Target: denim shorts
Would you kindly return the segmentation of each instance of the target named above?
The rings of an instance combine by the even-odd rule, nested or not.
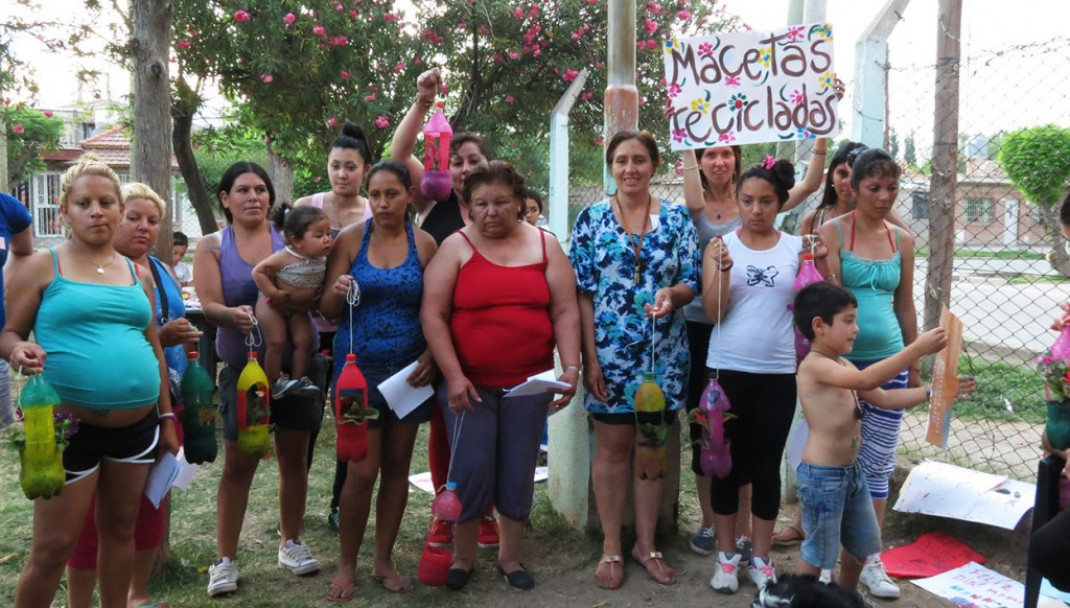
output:
[[[860,467],[856,464],[844,467],[811,465],[804,462],[797,467],[798,489],[803,526],[806,536],[801,548],[801,558],[811,565],[827,570],[835,567],[841,543],[848,554],[861,559],[880,552],[882,547],[880,531],[864,476]]]

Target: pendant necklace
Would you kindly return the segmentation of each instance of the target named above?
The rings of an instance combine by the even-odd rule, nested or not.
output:
[[[855,409],[853,413],[856,420],[864,420],[865,412],[862,407],[856,391],[852,389],[850,392],[853,398],[855,406]],[[815,349],[811,349],[811,351],[834,361],[842,366],[847,367],[847,364],[843,361],[841,357],[834,357]]]
[[[114,261],[115,257],[115,253],[113,250],[111,257],[108,261],[103,264],[98,263],[93,257],[88,254],[86,256],[96,267],[96,273],[99,275],[103,275],[105,271],[104,269],[108,266]]]
[[[628,227],[624,209],[619,199],[615,194],[613,198],[617,203],[620,214],[620,218],[621,224],[632,246],[635,261],[634,264],[634,283],[637,287],[640,283],[642,266],[641,249],[644,236],[643,228],[644,229],[652,207],[652,196],[648,194],[648,201],[646,213],[644,216],[637,238]]]

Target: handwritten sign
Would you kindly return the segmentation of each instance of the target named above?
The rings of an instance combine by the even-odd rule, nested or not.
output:
[[[674,150],[834,136],[839,132],[831,24],[793,25],[773,31],[738,32],[667,40],[664,44],[665,79],[671,106],[670,131],[672,146]]]
[[[1024,585],[975,563],[971,563],[936,576],[912,581],[916,585],[936,595],[947,599],[957,606],[977,608],[1023,608]]]
[[[929,423],[926,439],[929,443],[943,449],[947,449],[952,412],[952,406],[958,391],[958,362],[961,351],[963,324],[945,305],[941,312],[940,326],[947,331],[948,346],[937,354],[933,370],[932,393],[929,409]]]

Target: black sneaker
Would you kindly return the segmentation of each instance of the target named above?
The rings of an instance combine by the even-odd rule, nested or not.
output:
[[[337,507],[331,509],[331,511],[327,518],[327,522],[328,528],[332,531],[337,534],[339,533],[340,519],[339,511]]]

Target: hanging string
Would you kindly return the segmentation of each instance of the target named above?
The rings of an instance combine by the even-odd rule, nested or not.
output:
[[[721,312],[722,298],[722,282],[720,274],[719,274],[717,284],[717,318],[716,329],[717,335],[716,339],[719,347],[721,344],[722,310]],[[721,365],[718,365],[715,370],[714,379],[719,382],[719,377]],[[722,238],[719,234],[716,238],[720,240],[719,253],[722,248],[727,248]],[[719,273],[723,271],[721,267],[721,261],[720,257],[717,261]]]
[[[656,353],[656,347],[655,349],[656,341],[656,319],[653,313],[650,317],[651,337],[651,373],[656,375]]]
[[[360,289],[355,277],[353,277],[346,294],[346,301],[348,305],[349,325],[349,354],[353,354],[354,350],[354,333],[353,313],[354,309],[360,305],[361,297]]]
[[[255,315],[250,314],[250,318],[252,322],[253,327],[245,337],[244,342],[247,348],[251,350],[258,349],[263,343],[263,338]]]
[[[459,442],[460,434],[463,428],[463,421],[466,411],[467,410],[462,410],[460,416],[455,419],[454,431],[450,446],[451,450],[450,459],[447,471],[447,482],[451,480],[452,469]]]

